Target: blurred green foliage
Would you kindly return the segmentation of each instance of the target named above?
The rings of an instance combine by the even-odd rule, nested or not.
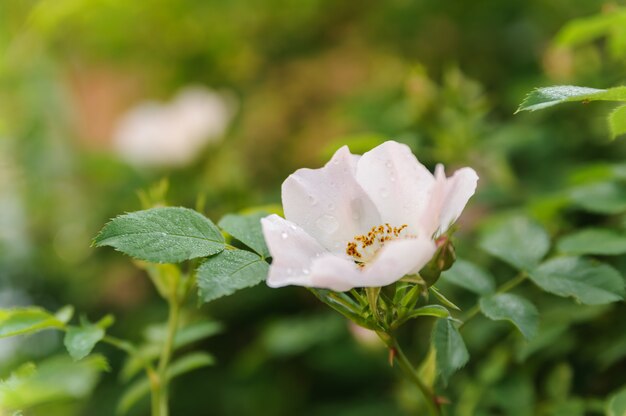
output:
[[[143,207],[136,192],[169,177],[167,198],[156,188],[142,196],[146,200],[198,208],[216,221],[225,213],[279,201],[280,182],[297,167],[318,167],[333,150],[346,143],[358,154],[389,138],[408,143],[423,163],[475,167],[481,178],[479,191],[462,217],[457,247],[460,258],[470,259],[499,285],[515,276],[509,260],[490,258],[480,249],[481,233],[498,214],[525,214],[546,229],[551,242],[548,254],[595,254],[624,275],[626,271],[622,237],[626,230],[626,141],[610,141],[604,118],[612,104],[573,104],[538,113],[512,115],[526,93],[535,87],[559,84],[607,88],[624,84],[624,7],[603,1],[461,2],[374,1],[336,2],[325,0],[247,2],[243,1],[161,0],[138,2],[115,0],[0,0],[0,307],[39,304],[52,311],[71,303],[92,318],[112,312],[118,320],[108,331],[140,343],[147,323],[164,320],[166,313],[148,279],[125,258],[111,251],[90,249],[92,237],[110,217]],[[386,351],[355,336],[344,322],[302,288],[270,289],[262,284],[203,306],[188,321],[217,319],[225,329],[212,338],[192,338],[198,349],[210,351],[217,363],[173,381],[173,414],[250,415],[406,415],[421,406],[412,387],[397,382],[386,362]],[[505,323],[478,317],[462,329],[471,358],[464,370],[452,375],[447,392],[454,415],[546,415],[623,414],[626,361],[625,304],[583,305],[524,286],[515,289],[542,312],[536,336],[527,342]],[[213,143],[187,168],[134,168],[117,155],[111,140],[117,120],[128,108],[145,99],[169,100],[178,89],[192,83],[233,92],[240,109],[221,143]],[[111,373],[103,373],[96,394],[88,396],[99,375],[90,366],[96,355],[73,364],[69,358],[42,359],[62,348],[62,337],[46,332],[14,340],[0,340],[0,395],[20,377],[36,378],[38,390],[30,390],[34,406],[26,415],[112,415],[124,390],[116,381],[124,357],[105,345],[96,348],[110,358]],[[426,357],[432,328],[428,319],[410,324],[403,335],[413,360]],[[441,289],[464,310],[476,304],[476,296],[442,278]],[[49,382],[65,373],[83,388]],[[141,400],[128,414],[145,415],[148,404]],[[610,230],[612,245],[604,235],[586,229]],[[27,363],[38,362],[36,372]]]

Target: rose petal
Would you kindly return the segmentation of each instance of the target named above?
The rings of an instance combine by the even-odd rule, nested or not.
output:
[[[388,141],[364,154],[358,162],[356,174],[357,180],[377,206],[383,221],[394,226],[408,225],[408,231],[413,234],[419,234],[422,228],[420,222],[428,206],[434,182],[434,177],[415,157],[408,146],[392,141]]]
[[[358,158],[351,154],[345,145],[336,152],[332,159],[321,169],[300,169],[286,179],[282,186],[282,198],[285,217],[290,221],[298,224],[323,246],[334,253],[344,255],[347,242],[352,240],[354,236],[362,234],[381,222],[377,208],[357,182],[354,174]]]
[[[436,245],[431,239],[424,237],[422,238],[401,239],[388,242],[379,251],[373,261],[363,268],[358,267],[354,262],[328,253],[313,261],[310,283],[313,287],[325,288],[337,291],[346,291],[356,287],[375,287],[388,285],[400,279],[406,275],[420,270],[432,257],[436,250]]]
[[[355,287],[361,286],[359,282],[362,274],[358,266],[352,261],[330,253],[326,253],[313,261],[311,272],[311,278],[310,282],[312,287],[329,289],[336,291],[347,291]]]
[[[279,287],[291,285],[311,286],[310,271],[314,259],[327,251],[300,227],[276,215],[271,215],[261,220],[263,232],[272,260],[267,281],[269,287]]]
[[[413,274],[419,272],[431,259],[436,251],[436,245],[434,241],[423,234],[420,238],[403,239],[391,241],[385,244],[378,252],[373,262],[364,268],[364,274],[363,279],[367,284],[363,286],[384,286],[394,282],[409,274]]]
[[[468,167],[457,170],[452,177],[446,179],[445,194],[443,198],[441,207],[439,211],[439,234],[444,233],[456,220],[462,212],[468,201],[475,192],[477,186],[478,176],[474,170]]]

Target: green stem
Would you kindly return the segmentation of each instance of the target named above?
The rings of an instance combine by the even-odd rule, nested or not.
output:
[[[105,335],[102,340],[102,341],[111,345],[119,349],[136,358],[140,361],[150,380],[151,380],[156,376],[156,372],[154,368],[150,362],[144,359],[142,355],[138,351],[134,345],[128,341],[114,337],[109,335]]]
[[[401,348],[396,339],[392,337],[391,347],[393,348],[395,355],[395,359],[408,378],[419,388],[424,397],[426,405],[431,416],[440,416],[442,413],[439,404],[437,403],[436,396],[432,390],[423,382]]]
[[[167,334],[160,357],[157,370],[158,384],[152,393],[152,416],[169,416],[168,395],[168,383],[167,370],[172,356],[174,340],[177,331],[180,311],[180,305],[178,297],[174,295],[170,300],[169,305],[169,313],[167,327]]]
[[[528,275],[525,271],[521,271],[512,279],[508,281],[498,288],[495,293],[498,294],[504,293],[509,291],[516,287],[527,279]],[[479,303],[467,311],[464,321],[458,326],[460,330],[468,321],[472,319],[480,312],[480,308]]]
[[[157,373],[151,363],[143,358],[132,343],[109,335],[107,335],[101,340],[119,349],[136,358],[141,362],[149,381],[152,394],[151,395],[151,402],[152,416],[161,416],[158,399],[158,394],[154,393],[159,390],[160,381]]]
[[[497,293],[503,293],[513,289],[514,288],[523,282],[528,276],[526,272],[524,271],[520,271],[516,277],[508,281],[501,286],[496,292]]]

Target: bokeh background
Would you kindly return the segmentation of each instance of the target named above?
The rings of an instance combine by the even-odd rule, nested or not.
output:
[[[623,228],[626,194],[622,169],[615,203],[622,208],[610,213],[586,213],[569,207],[562,189],[606,179],[607,167],[625,160],[626,141],[610,141],[604,117],[612,104],[571,105],[540,113],[512,115],[527,92],[540,85],[569,84],[602,88],[624,84],[626,44],[602,37],[575,46],[555,43],[558,32],[573,19],[616,12],[620,4],[595,0],[458,1],[202,0],[0,0],[0,306],[39,304],[53,311],[68,303],[93,320],[111,312],[118,318],[110,333],[139,342],[148,324],[165,320],[167,310],[144,274],[120,253],[90,247],[91,240],[109,217],[143,208],[141,201],[163,199],[162,179],[168,179],[167,204],[197,207],[216,222],[224,213],[280,202],[280,184],[288,174],[300,167],[320,167],[337,147],[347,143],[358,154],[389,138],[407,143],[429,169],[441,161],[450,173],[459,166],[473,166],[481,177],[479,189],[462,218],[458,244],[460,255],[488,263],[473,243],[482,223],[500,213],[515,210],[530,214],[555,236],[584,225],[605,224]],[[216,356],[216,366],[191,373],[173,383],[173,415],[408,415],[415,409],[415,391],[401,383],[387,363],[385,349],[361,336],[302,288],[271,289],[261,285],[197,308],[200,317],[222,323],[222,332],[195,346]],[[527,289],[534,302],[552,313],[538,343],[527,345],[507,327],[478,318],[465,335],[473,359],[463,373],[452,379],[449,391],[459,415],[603,414],[596,402],[626,382],[625,304],[592,309]],[[113,368],[84,392],[33,408],[32,415],[112,415],[124,388],[116,376],[124,356],[105,346],[98,346]],[[19,364],[63,353],[61,335],[49,332],[0,342],[0,376],[6,376]],[[430,331],[428,322],[411,326],[405,335],[414,359],[425,353]],[[472,306],[474,297],[450,287],[451,296],[462,306]],[[514,273],[503,264],[488,264],[502,282]],[[133,407],[132,415],[147,415],[147,402]],[[622,257],[610,261],[624,273],[626,262]],[[90,387],[97,381],[77,379]]]

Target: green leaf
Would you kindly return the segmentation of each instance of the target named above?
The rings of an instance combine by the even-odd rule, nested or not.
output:
[[[269,214],[265,212],[256,212],[244,215],[236,214],[228,214],[221,219],[218,224],[223,230],[252,249],[264,258],[271,257],[262,232],[261,223],[261,219]]]
[[[66,305],[58,310],[54,315],[60,321],[65,324],[69,322],[73,316],[74,312],[74,307],[70,305]]]
[[[170,381],[179,376],[193,370],[209,366],[214,364],[215,360],[210,354],[201,352],[195,352],[182,357],[172,363],[168,369],[166,377]],[[150,386],[147,378],[144,377],[129,386],[118,403],[117,413],[120,415],[126,414],[137,402],[150,393]]]
[[[32,363],[22,366],[7,379],[0,381],[0,410],[8,410],[27,409],[34,406],[72,399],[82,399],[89,395],[97,383],[101,372],[108,370],[108,365],[103,357],[98,355],[93,355],[79,362],[74,362],[65,355],[45,359],[35,367]]]
[[[215,359],[212,355],[205,352],[192,352],[172,362],[168,370],[168,379],[173,379],[196,369],[214,365]]]
[[[595,213],[611,215],[625,213],[626,211],[626,187],[623,183],[611,182],[601,182],[582,186],[573,189],[570,193],[570,198],[574,204],[587,211]]]
[[[617,255],[626,253],[626,235],[614,231],[609,229],[589,228],[590,229],[579,230],[560,239],[557,246],[560,251],[565,253],[579,255],[589,254],[596,255]]]
[[[626,134],[626,104],[618,107],[611,112],[608,117],[609,126],[611,133],[612,138],[615,138],[621,135]]]
[[[480,245],[485,251],[494,256],[521,270],[528,270],[534,268],[546,254],[550,247],[550,241],[547,232],[538,224],[525,217],[512,217],[500,221],[485,230],[480,240]]]
[[[357,303],[343,292],[336,292],[324,289],[308,288],[310,292],[314,294],[319,300],[355,323],[365,328],[373,330],[378,330],[376,322],[372,319],[370,319],[362,314],[363,310],[362,306]]]
[[[565,85],[567,86],[555,86],[538,88],[529,93],[520,105],[516,112],[525,111],[534,111],[567,102],[594,101],[602,100],[603,101],[626,101],[626,86],[621,86],[608,89],[599,89],[584,87]]]
[[[97,343],[104,337],[105,333],[104,329],[100,326],[96,324],[92,324],[88,322],[83,322],[80,327],[70,326],[67,330],[64,339],[64,344],[71,357],[76,361],[80,360],[89,355]]]
[[[254,253],[243,250],[227,250],[207,259],[197,270],[197,282],[199,290],[199,296],[206,302],[231,294],[241,289],[253,286],[265,280],[269,269],[268,264],[261,257]]]
[[[585,304],[594,305],[615,302],[623,299],[624,291],[624,279],[618,271],[608,265],[577,257],[560,257],[548,261],[529,273],[530,278],[540,287],[547,292],[560,296],[566,297],[570,296]]]
[[[200,322],[192,323],[177,332],[174,339],[174,348],[180,348],[203,339],[210,337],[219,333],[223,330],[223,326],[219,322],[211,321],[202,321]]]
[[[175,351],[205,338],[212,336],[222,331],[222,326],[219,322],[211,321],[202,321],[190,324],[178,330],[174,338],[173,349]],[[157,342],[152,342],[141,346],[138,351],[138,356],[129,356],[120,373],[120,380],[127,381],[143,369],[143,362],[157,359],[161,352],[164,338],[159,338]]]
[[[407,318],[410,319],[415,318],[421,316],[430,316],[440,318],[446,318],[450,317],[450,313],[448,309],[440,305],[427,305],[416,309],[410,312]]]
[[[344,335],[346,328],[346,322],[341,316],[329,311],[323,313],[281,318],[271,321],[263,328],[262,335],[259,340],[261,349],[273,356],[287,356],[300,354],[318,345],[331,344]]]
[[[171,264],[160,264],[146,263],[143,267],[147,272],[150,278],[160,295],[165,299],[169,299],[178,289],[178,285],[181,278],[181,270],[177,265]]]
[[[455,304],[444,296],[435,286],[430,286],[432,287],[429,287],[430,292],[437,298],[437,300],[447,307],[460,311],[461,309]]]
[[[150,385],[148,380],[145,376],[130,385],[124,392],[118,403],[116,413],[119,415],[123,415],[127,414],[130,409],[139,401],[150,393]]]
[[[480,308],[483,314],[490,319],[495,320],[507,320],[517,327],[527,340],[532,338],[536,332],[538,325],[538,311],[532,303],[521,297],[513,294],[503,293],[487,297],[481,298],[479,302]]]
[[[469,359],[469,354],[461,336],[451,320],[447,319],[441,319],[436,322],[433,333],[433,344],[436,350],[436,360],[438,370],[442,377],[443,382],[447,385],[448,380],[451,375],[466,364]]]
[[[622,416],[626,415],[626,387],[624,387],[619,391],[610,396],[607,402],[606,415],[609,416]]]
[[[117,250],[141,260],[159,263],[177,263],[194,258],[210,256],[220,252],[224,249],[224,239],[220,231],[210,220],[194,210],[180,207],[160,207],[118,216],[105,225],[94,241],[95,246],[112,246]]]
[[[463,288],[479,295],[485,295],[493,293],[495,289],[495,280],[488,272],[472,263],[464,260],[458,259],[450,269],[442,273],[442,280]]]
[[[560,30],[555,39],[555,43],[565,46],[575,46],[584,43],[590,42],[600,37],[609,35],[614,29],[626,25],[626,11],[620,11],[619,10],[608,13],[603,13],[596,15],[571,20]]]
[[[2,338],[24,334],[32,333],[46,329],[64,329],[65,323],[56,316],[38,307],[25,307],[27,308],[5,309],[0,309],[0,338]],[[60,314],[61,318],[68,318],[67,309],[63,309]]]

